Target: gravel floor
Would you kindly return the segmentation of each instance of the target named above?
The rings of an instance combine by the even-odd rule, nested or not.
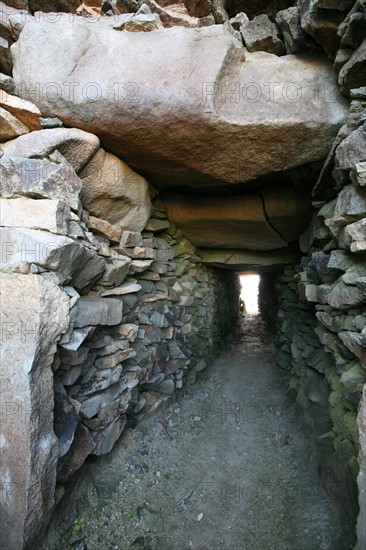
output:
[[[243,321],[242,334],[214,363],[201,373],[196,385],[184,387],[174,401],[163,407],[154,417],[144,420],[135,430],[128,430],[108,456],[89,460],[77,477],[69,497],[62,501],[55,514],[43,542],[36,550],[125,550],[129,549],[162,550],[346,550],[352,547],[348,541],[347,529],[342,523],[342,510],[328,496],[319,478],[312,445],[301,430],[294,406],[289,402],[280,372],[275,366],[273,345],[265,336],[263,325],[258,317],[248,316]]]

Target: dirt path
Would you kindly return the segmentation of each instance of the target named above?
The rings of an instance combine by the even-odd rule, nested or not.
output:
[[[50,550],[74,548],[78,550],[126,550],[130,548],[157,550],[345,550],[351,547],[342,534],[341,510],[328,497],[319,479],[316,463],[312,459],[312,447],[300,429],[295,409],[288,400],[281,375],[274,363],[274,347],[263,338],[263,327],[257,317],[244,320],[242,333],[237,341],[203,372],[195,385],[186,387],[175,402],[122,438],[110,455],[88,463],[73,493],[72,504],[65,502],[55,516],[41,550]]]

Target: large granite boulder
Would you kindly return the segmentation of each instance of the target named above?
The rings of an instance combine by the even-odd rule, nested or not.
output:
[[[1,439],[2,485],[0,547],[9,550],[18,550],[31,543],[38,531],[48,520],[53,506],[56,478],[56,465],[58,454],[58,442],[53,430],[53,375],[51,366],[59,337],[68,328],[69,298],[61,289],[38,275],[3,274],[1,276],[2,351],[1,372],[1,400],[2,406]]]
[[[0,159],[0,176],[1,182],[0,197],[13,198],[21,196],[33,198],[42,198],[59,199],[70,206],[72,209],[77,211],[79,206],[79,196],[81,189],[81,182],[71,166],[65,163],[59,164],[53,163],[47,160],[33,159],[18,157]]]
[[[143,231],[150,217],[152,208],[150,200],[148,183],[144,178],[135,172],[125,163],[110,153],[106,153],[103,149],[99,149],[92,159],[86,166],[80,174],[82,182],[82,192],[81,197],[83,205],[91,214],[123,229],[128,229],[134,231]]]
[[[3,152],[2,160],[14,157],[35,158],[47,158],[57,150],[77,172],[90,160],[99,147],[99,139],[94,135],[85,132],[77,128],[55,128],[53,129],[44,129],[28,133],[5,143],[0,143],[0,148]]]
[[[261,52],[245,55],[243,46],[221,26],[193,29],[178,27],[147,33],[127,33],[114,30],[105,18],[91,22],[84,18],[74,18],[71,24],[68,15],[60,15],[55,22],[41,17],[25,26],[17,43],[12,46],[14,77],[19,95],[36,103],[44,116],[58,116],[67,124],[96,134],[106,149],[120,157],[160,189],[185,185],[194,186],[245,182],[267,173],[311,162],[325,157],[338,130],[346,118],[347,104],[337,92],[332,67],[326,61],[312,57],[284,56],[280,58]],[[94,63],[103,50],[103,63]]]

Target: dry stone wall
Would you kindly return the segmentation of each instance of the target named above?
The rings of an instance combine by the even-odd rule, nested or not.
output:
[[[204,266],[195,248],[167,218],[163,205],[155,197],[151,205],[146,181],[125,166],[115,172],[115,186],[120,189],[119,201],[131,204],[131,184],[135,185],[136,210],[142,214],[134,220],[144,231],[127,230],[129,212],[112,225],[114,211],[109,208],[115,189],[109,187],[102,200],[95,197],[91,207],[106,215],[104,220],[88,214],[80,202],[80,196],[89,198],[96,178],[106,181],[111,173],[104,163],[91,182],[89,168],[99,154],[97,137],[84,133],[74,142],[76,129],[62,129],[62,136],[43,129],[33,142],[37,152],[28,147],[27,154],[46,157],[38,159],[4,155],[0,162],[0,170],[3,182],[1,204],[1,274],[4,353],[2,360],[2,401],[7,407],[2,413],[2,451],[7,473],[1,480],[5,501],[4,517],[8,517],[2,536],[7,548],[17,549],[29,543],[40,528],[45,525],[57,498],[63,494],[63,485],[90,454],[99,455],[109,452],[126,427],[134,427],[140,418],[151,412],[185,384],[191,384],[231,335],[237,314],[238,294],[235,275]],[[87,174],[85,186],[73,168],[70,161],[83,175]],[[29,377],[22,375],[24,362],[29,364]],[[15,441],[23,431],[22,448]],[[70,162],[60,152],[58,146]]]
[[[56,386],[56,432],[63,444],[59,465],[59,481],[64,482],[89,454],[101,455],[109,452],[127,424],[131,426],[186,383],[194,383],[198,372],[204,369],[217,350],[221,349],[232,329],[236,310],[231,310],[229,304],[229,289],[233,276],[222,277],[214,270],[201,265],[195,249],[167,219],[161,205],[157,204],[152,217],[143,233],[123,231],[120,243],[110,249],[110,256],[103,256],[107,266],[103,275],[86,295],[76,296],[71,310],[69,330],[61,339],[54,366]],[[220,301],[225,311],[217,311]],[[238,296],[233,296],[235,305]]]
[[[300,239],[301,251],[306,254],[297,266],[288,266],[278,281],[279,312],[278,357],[279,366],[289,372],[289,388],[294,392],[304,423],[310,431],[316,431],[323,457],[321,475],[340,499],[344,499],[344,508],[352,524],[357,516],[356,479],[358,475],[359,508],[357,548],[362,548],[366,526],[365,493],[364,405],[361,401],[366,379],[366,184],[365,176],[366,144],[365,122],[366,114],[366,88],[351,92],[352,99],[348,121],[339,133],[314,190],[317,201],[313,203],[317,210],[307,231]]]
[[[357,524],[357,550],[364,547],[366,528],[365,481],[365,446],[364,441],[365,409],[366,355],[366,186],[365,171],[366,155],[365,2],[318,2],[310,0],[302,0],[297,7],[281,12],[275,19],[296,38],[294,17],[300,16],[301,30],[307,32],[334,60],[334,66],[342,93],[350,98],[350,107],[347,121],[340,129],[321,171],[313,192],[315,213],[307,231],[300,238],[300,248],[304,255],[298,265],[289,265],[279,279],[277,287],[279,303],[278,322],[278,364],[288,373],[290,390],[294,393],[305,427],[318,435],[318,445],[323,457],[320,468],[321,479],[336,496],[344,502],[345,515],[351,525]]]

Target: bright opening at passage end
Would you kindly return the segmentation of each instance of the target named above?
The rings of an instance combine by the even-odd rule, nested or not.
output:
[[[247,274],[245,275],[240,275],[241,292],[240,297],[244,301],[247,314],[258,314],[258,293],[259,279],[259,275]]]

